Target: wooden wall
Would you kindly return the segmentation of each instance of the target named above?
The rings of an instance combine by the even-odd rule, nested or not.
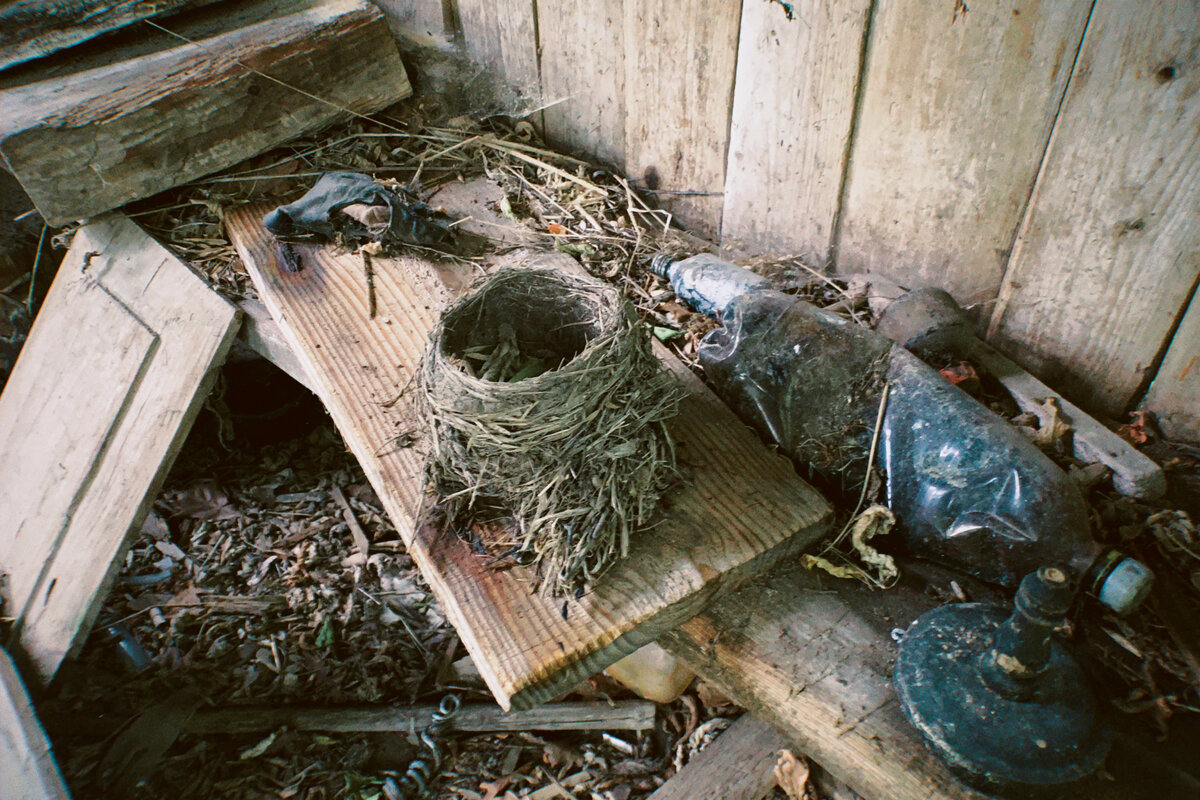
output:
[[[972,310],[994,342],[1084,406],[1118,418],[1141,404],[1157,413],[1170,434],[1200,441],[1200,115],[1200,0],[1136,5],[1121,0],[790,0],[586,0],[376,0],[394,19],[442,20],[441,35],[498,76],[541,93],[547,139],[621,169],[688,228],[723,244],[729,252],[799,256],[834,273],[881,272],[903,281],[944,286]]]

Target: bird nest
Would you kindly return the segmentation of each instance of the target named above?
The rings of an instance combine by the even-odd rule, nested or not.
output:
[[[558,596],[584,588],[627,552],[633,531],[646,523],[674,474],[674,449],[662,422],[675,414],[683,391],[651,352],[648,329],[633,318],[613,288],[588,277],[577,277],[552,270],[514,268],[498,271],[473,293],[446,311],[433,332],[418,378],[420,404],[432,431],[430,478],[449,519],[502,520],[504,524],[463,526],[472,542],[496,558],[533,566],[542,591]]]

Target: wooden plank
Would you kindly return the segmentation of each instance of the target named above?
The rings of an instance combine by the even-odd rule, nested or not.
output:
[[[702,677],[739,704],[774,725],[812,759],[867,800],[987,800],[988,796],[964,786],[925,746],[918,731],[905,719],[891,684],[891,668],[897,650],[890,631],[907,627],[916,617],[938,604],[915,580],[882,592],[808,571],[798,566],[787,566],[748,584],[708,606],[701,614],[660,638],[659,643],[691,664]],[[1123,729],[1105,767],[1118,781],[1096,774],[1053,795],[1060,800],[1119,800],[1188,795],[1173,793],[1190,780],[1126,739],[1130,731]],[[953,574],[932,568],[943,587]]]
[[[534,3],[530,0],[458,0],[457,7],[463,43],[466,54],[472,61],[489,69],[492,75],[500,77],[517,88],[536,97],[540,92]]]
[[[238,302],[238,307],[242,314],[242,322],[238,335],[239,340],[267,360],[274,364],[316,395],[318,386],[305,371],[279,328],[264,305],[256,299],[246,298]]]
[[[1200,228],[1195,211],[1200,205],[1200,71],[1194,68],[1200,37],[1200,4],[1196,0],[1147,6],[1144,13],[1130,15],[1124,3],[1105,0],[1097,3],[1027,213],[1019,232],[988,334],[1004,349],[1017,355],[1017,361],[1051,385],[1074,387],[1077,403],[1110,414],[1120,414],[1146,379],[1197,279]]]
[[[53,756],[50,743],[35,714],[25,687],[8,653],[0,647],[0,796],[10,800],[69,800],[69,795]]]
[[[375,111],[411,93],[395,44],[379,11],[362,0],[328,0],[293,13],[113,65],[0,91],[0,155],[51,226],[93,215],[216,171],[296,136],[351,114]]]
[[[222,0],[161,0],[151,3],[132,0],[0,0],[0,69],[59,51],[100,35],[131,25],[142,20],[212,4]]]
[[[530,593],[524,569],[494,571],[456,535],[424,525],[415,530],[423,489],[423,457],[419,447],[397,447],[397,436],[420,436],[423,426],[413,416],[403,391],[421,357],[427,334],[451,295],[430,263],[408,257],[374,269],[379,316],[369,321],[361,262],[357,256],[315,246],[294,245],[304,267],[298,272],[283,272],[277,244],[261,225],[262,207],[233,211],[227,227],[265,302],[309,374],[321,385],[331,414],[492,691],[502,707],[527,707],[568,689],[695,613],[716,593],[819,538],[827,529],[830,510],[826,502],[796,475],[789,462],[770,452],[678,361],[668,358],[665,365],[689,390],[679,416],[668,425],[690,479],[664,501],[664,517],[651,534],[635,537],[630,554],[583,597],[562,601]]]
[[[640,188],[655,191],[659,204],[692,232],[716,241],[719,234],[730,119],[737,55],[740,6],[727,0],[707,0],[684,7],[669,0],[631,0],[625,3],[625,82],[627,87],[624,143],[626,170]]]
[[[836,246],[838,271],[851,272],[881,271],[902,279],[943,287],[966,306],[990,302],[998,292],[1013,238],[1041,160],[1090,11],[1090,4],[1066,0],[1021,0],[1004,4],[969,3],[962,9],[941,0],[900,0],[878,3],[872,28],[861,103]]]
[[[4,597],[16,622],[12,638],[39,678],[47,681],[89,628],[131,530],[137,530],[189,429],[237,331],[237,312],[185,266],[126,217],[111,214],[79,229],[0,402],[0,504],[7,510],[0,531],[0,570],[11,577]]]
[[[788,739],[771,726],[750,714],[744,714],[696,757],[652,794],[647,800],[759,800],[770,792],[775,785],[774,768],[779,750],[789,746]]]
[[[184,727],[187,732],[199,734],[228,734],[272,731],[284,725],[293,730],[313,730],[337,732],[405,732],[422,728],[430,723],[435,706],[383,708],[291,708],[284,706],[201,709],[193,715]],[[553,703],[532,709],[505,712],[489,704],[465,704],[450,723],[452,729],[465,732],[487,732],[553,730],[651,730],[654,726],[656,707],[654,703],[641,700],[622,700],[611,704],[593,702]]]
[[[626,85],[623,0],[540,0],[536,3],[542,87],[545,103],[552,104],[544,110],[545,133],[548,140],[561,147],[607,163],[621,171],[625,169],[625,105]]]
[[[390,25],[397,35],[418,46],[446,49],[450,46],[453,33],[446,25],[446,4],[441,0],[372,0],[387,16]]]
[[[863,36],[871,3],[866,0],[831,3],[812,0],[784,3],[743,0],[722,226],[722,244],[737,250],[804,256],[812,266],[824,267],[828,262],[853,112]]]
[[[1142,408],[1154,412],[1164,433],[1169,437],[1200,442],[1200,293],[1194,295],[1149,389],[1142,403]]]

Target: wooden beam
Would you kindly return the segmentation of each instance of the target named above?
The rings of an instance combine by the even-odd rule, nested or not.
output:
[[[8,800],[69,800],[70,797],[53,756],[50,743],[35,714],[25,687],[8,653],[0,647],[0,796]]]
[[[790,565],[711,604],[696,617],[662,636],[659,643],[692,665],[699,675],[739,704],[774,725],[812,759],[867,800],[987,800],[988,796],[964,786],[925,746],[919,732],[905,719],[890,681],[896,650],[892,629],[905,629],[914,619],[938,603],[915,583],[879,592]],[[1092,776],[1053,795],[1061,800],[1110,800],[1180,796],[1160,788],[1190,786],[1188,777],[1174,774],[1119,738],[1104,769],[1120,778],[1116,783],[1103,775]],[[942,572],[946,584],[952,573]]]
[[[40,680],[48,680],[90,626],[130,531],[137,530],[188,431],[237,330],[237,312],[180,261],[124,216],[109,215],[78,230],[0,400],[0,506],[6,510],[0,529],[0,571],[9,577],[3,593],[9,614],[16,619],[12,638]]]
[[[296,136],[352,114],[373,112],[412,93],[394,42],[380,12],[364,0],[325,0],[251,25],[105,67],[0,90],[0,155],[51,226],[91,216],[216,171]],[[262,0],[271,8],[280,6],[275,0]]]
[[[648,800],[759,800],[768,794],[776,784],[774,769],[780,749],[790,746],[787,738],[770,725],[747,713],[742,716],[648,798]]]
[[[228,230],[262,297],[307,371],[320,386],[329,411],[496,698],[502,706],[527,707],[559,694],[694,614],[714,595],[814,541],[826,532],[831,508],[782,458],[773,454],[678,361],[668,357],[663,363],[688,391],[679,416],[668,425],[689,479],[665,500],[662,521],[631,543],[632,552],[583,597],[558,600],[529,592],[529,577],[523,569],[495,570],[452,532],[418,524],[423,495],[422,422],[413,415],[405,389],[421,357],[429,329],[452,296],[433,263],[409,257],[376,263],[374,272],[379,314],[368,319],[365,279],[360,257],[329,247],[293,245],[302,269],[285,272],[276,241],[261,225],[262,207],[237,210],[228,216]],[[555,257],[578,269],[574,260],[560,254]]]
[[[871,3],[866,0],[831,3],[812,0],[784,3],[743,0],[721,234],[722,245],[738,250],[787,256],[801,255],[813,266],[824,267],[828,261],[853,115],[861,49]]]
[[[238,335],[240,341],[314,393],[317,394],[317,385],[305,371],[303,366],[293,352],[278,325],[271,316],[265,305],[256,299],[244,298],[238,302],[238,307],[242,314],[242,322]]]
[[[904,281],[925,283],[947,289],[966,307],[991,301],[999,291],[1013,237],[1041,161],[1088,17],[1091,4],[1065,0],[1017,0],[1011,3],[957,5],[936,0],[900,0],[877,4],[864,72],[860,117],[850,157],[846,191],[836,247],[838,272],[882,271]]]
[[[1100,0],[1096,5],[1026,215],[1019,232],[988,336],[1048,384],[1073,388],[1074,400],[1086,408],[1120,416],[1145,382],[1197,282],[1200,235],[1200,71],[1193,67],[1200,38],[1200,4],[1194,1],[1147,5],[1144,14],[1131,15],[1120,0]]]
[[[213,4],[223,0],[157,0],[151,3],[128,0],[0,0],[0,69],[47,55],[146,19]]]
[[[531,0],[457,0],[457,7],[464,49],[468,58],[515,87],[535,98],[540,96],[540,86],[536,32],[535,5]]]

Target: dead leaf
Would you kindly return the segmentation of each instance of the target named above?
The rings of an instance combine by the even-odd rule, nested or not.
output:
[[[1157,438],[1153,419],[1151,415],[1143,411],[1136,411],[1131,414],[1132,422],[1119,427],[1117,431],[1118,435],[1135,445],[1146,444]]]
[[[797,756],[787,749],[783,749],[779,751],[777,763],[774,768],[774,773],[777,785],[790,798],[805,800],[810,797],[808,789],[808,783],[810,775],[810,769],[806,759],[801,756]]]
[[[511,782],[511,776],[504,776],[494,781],[481,783],[479,784],[479,788],[484,791],[483,800],[494,800],[502,792],[506,789]]]
[[[1039,415],[1039,427],[1035,440],[1037,444],[1044,446],[1059,447],[1063,437],[1070,433],[1072,427],[1061,417],[1061,410],[1058,399],[1054,397],[1049,397],[1044,400]]]
[[[226,494],[215,481],[209,479],[197,482],[187,489],[172,493],[167,500],[173,516],[214,521],[237,518],[239,514]]]
[[[980,379],[972,364],[966,361],[961,361],[957,364],[951,365],[939,371],[942,376],[952,384],[972,394],[978,392],[980,388]]]
[[[725,706],[732,704],[732,700],[710,684],[703,680],[698,680],[696,684],[696,693],[701,702],[704,706],[709,708]]]
[[[564,226],[557,223],[550,223],[547,227],[548,232],[553,235],[559,235],[566,234],[569,230]]]

